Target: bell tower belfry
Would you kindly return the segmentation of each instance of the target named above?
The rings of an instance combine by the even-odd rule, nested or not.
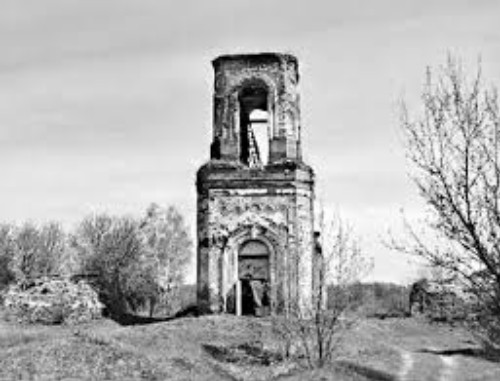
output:
[[[313,228],[314,171],[302,161],[300,113],[298,88],[299,76],[297,59],[290,54],[262,53],[254,54],[220,56],[213,61],[215,76],[213,102],[213,136],[210,151],[210,160],[197,172],[197,219],[198,241],[197,266],[197,295],[199,307],[205,311],[260,315],[310,305],[313,292],[313,253],[314,249]]]

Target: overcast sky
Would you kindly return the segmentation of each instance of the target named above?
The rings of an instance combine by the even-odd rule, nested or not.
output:
[[[432,0],[378,0],[272,1],[198,0],[0,0],[0,220],[13,222],[59,220],[69,227],[91,212],[130,213],[139,215],[150,202],[179,205],[195,231],[195,170],[208,159],[211,134],[212,59],[220,54],[267,51],[291,52],[299,58],[301,74],[303,153],[318,175],[318,197],[352,222],[368,254],[375,257],[374,279],[406,282],[413,277],[407,258],[387,250],[380,242],[388,230],[400,231],[402,207],[411,219],[422,215],[422,208],[409,177],[398,130],[398,101],[403,97],[417,110],[426,65],[437,66],[444,63],[448,52],[460,56],[472,72],[480,54],[486,80],[500,84],[500,1]]]

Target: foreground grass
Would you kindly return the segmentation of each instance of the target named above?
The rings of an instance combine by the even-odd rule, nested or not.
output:
[[[0,321],[0,380],[272,380],[326,380],[349,381],[386,380],[500,380],[500,366],[477,357],[460,354],[443,356],[451,350],[475,346],[473,340],[464,331],[429,325],[413,320],[365,320],[347,336],[344,345],[337,355],[338,361],[325,369],[314,371],[300,369],[296,363],[278,361],[271,356],[260,362],[258,357],[247,356],[241,348],[262,348],[277,349],[277,344],[271,334],[271,322],[265,319],[239,318],[232,316],[207,316],[198,318],[184,318],[156,324],[123,327],[111,321],[103,320],[90,324],[76,327],[21,326]]]

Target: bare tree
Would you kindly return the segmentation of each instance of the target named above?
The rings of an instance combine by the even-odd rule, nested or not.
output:
[[[14,252],[14,241],[13,234],[14,226],[7,224],[1,224],[0,227],[0,290],[15,280],[15,276],[12,270],[12,263]]]
[[[80,224],[73,242],[83,261],[82,267],[85,272],[91,274],[97,278],[97,282],[103,301],[111,314],[119,317],[127,312],[127,296],[125,292],[131,269],[140,258],[143,251],[142,243],[138,236],[138,223],[134,219],[123,217],[113,217],[104,214],[85,218]]]
[[[274,330],[283,343],[286,357],[295,351],[306,357],[308,367],[322,367],[332,359],[339,349],[344,336],[353,326],[357,320],[357,315],[353,308],[356,302],[352,296],[354,289],[353,285],[371,269],[371,261],[363,255],[356,238],[347,224],[337,217],[327,224],[322,212],[320,218],[320,232],[316,233],[315,274],[316,283],[314,287],[313,304],[308,308],[291,307],[283,316],[277,316],[274,320]],[[295,342],[297,347],[292,348]]]
[[[12,229],[12,268],[17,281],[22,283],[27,280],[43,276],[48,276],[58,274],[60,269],[60,261],[65,249],[65,233],[59,224],[52,222],[38,227],[31,223],[26,223],[19,228]]]
[[[434,241],[428,241],[425,236],[408,225],[411,241],[410,245],[398,245],[400,250],[414,253],[428,260],[434,265],[454,273],[469,284],[491,316],[500,316],[500,210],[499,206],[500,188],[500,133],[498,95],[495,87],[487,88],[482,82],[480,68],[470,80],[464,75],[460,63],[449,57],[447,64],[434,79],[431,69],[427,70],[425,87],[422,95],[423,111],[419,118],[412,119],[404,105],[401,123],[405,138],[407,155],[414,168],[413,177],[420,194],[428,206],[429,212],[428,226]]]
[[[82,260],[81,268],[83,272],[96,276],[103,300],[113,314],[122,315],[130,311],[136,313],[148,305],[150,317],[154,314],[156,306],[161,302],[166,305],[169,313],[178,296],[177,291],[183,280],[186,264],[191,257],[192,243],[182,215],[173,207],[163,209],[153,203],[148,209],[145,217],[141,219],[109,216],[104,214],[87,218],[82,221],[72,241],[72,248]]]
[[[60,275],[63,256],[66,249],[66,235],[61,225],[56,222],[49,222],[49,223],[42,225],[39,230],[39,237],[40,241],[39,246],[40,251],[38,261],[38,273],[44,275]]]
[[[148,208],[145,216],[141,223],[140,232],[146,248],[146,260],[144,264],[146,273],[155,274],[158,284],[158,294],[150,293],[150,315],[154,314],[155,304],[161,300],[168,313],[172,313],[179,298],[179,287],[183,284],[186,267],[192,257],[192,243],[186,223],[181,213],[174,207],[163,208],[153,203]],[[144,283],[148,280],[143,278]]]

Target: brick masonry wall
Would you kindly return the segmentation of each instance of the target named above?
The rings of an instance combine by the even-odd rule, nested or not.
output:
[[[215,79],[214,84],[213,113],[214,117],[213,142],[221,147],[220,153],[214,153],[215,156],[221,156],[227,159],[234,159],[238,157],[240,148],[238,143],[240,124],[240,107],[238,97],[242,88],[251,85],[263,84],[268,92],[268,110],[270,114],[271,151],[270,156],[270,161],[278,161],[284,158],[300,158],[300,98],[297,90],[298,80],[298,64],[295,57],[282,54],[262,54],[246,56],[226,56],[220,57],[214,61]]]
[[[249,187],[236,189],[226,189],[216,188],[199,195],[198,234],[199,247],[198,268],[198,292],[200,302],[212,312],[220,312],[226,310],[228,296],[238,279],[237,267],[239,247],[248,239],[262,240],[270,249],[270,276],[272,301],[275,307],[298,303],[306,306],[311,298],[312,283],[313,223],[312,206],[313,194],[311,190],[292,187],[277,189]]]
[[[197,175],[198,211],[198,301],[201,308],[217,313],[231,308],[230,296],[238,279],[238,253],[242,243],[254,238],[267,246],[269,253],[269,277],[272,309],[277,310],[284,308],[310,305],[312,292],[313,252],[313,226],[314,174],[311,168],[302,162],[300,144],[300,110],[297,86],[299,79],[297,59],[291,55],[274,53],[221,56],[213,61],[215,74],[213,138],[209,162],[200,168]],[[246,148],[245,131],[248,115],[254,109],[262,109],[268,112],[269,139],[269,163],[261,168],[249,168],[246,164]]]

